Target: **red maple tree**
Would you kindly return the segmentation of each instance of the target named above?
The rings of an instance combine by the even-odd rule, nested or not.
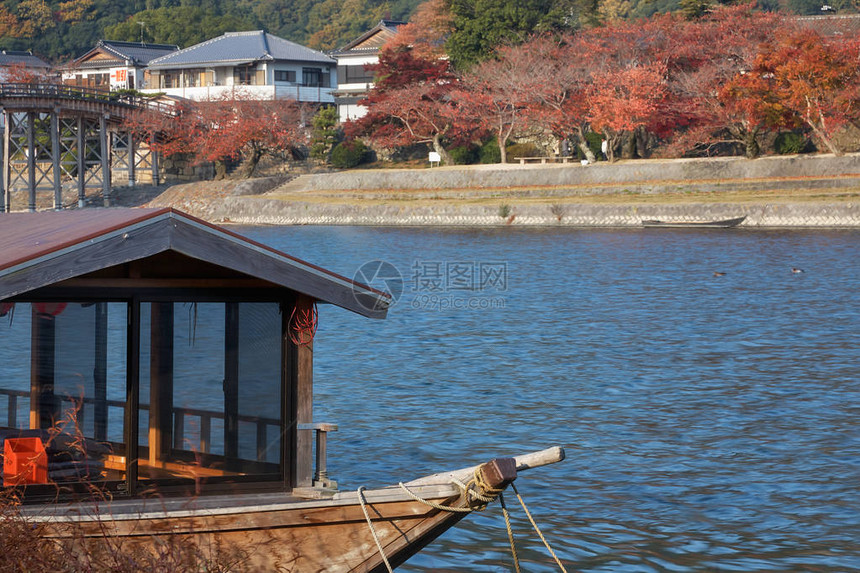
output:
[[[589,111],[588,116],[593,128],[602,133],[607,143],[606,148],[607,157],[611,162],[616,160],[615,150],[623,133],[632,131],[640,127],[646,129],[658,122],[667,91],[665,64],[652,64],[639,66],[635,65],[620,69],[612,69],[595,76],[586,93]]]
[[[769,90],[780,104],[793,113],[797,119],[808,126],[819,140],[834,154],[841,155],[842,151],[834,139],[837,130],[848,123],[860,121],[860,38],[824,38],[812,29],[795,31],[788,30],[773,44],[766,47],[757,59],[753,73],[767,81]]]
[[[460,81],[452,71],[448,61],[416,55],[407,45],[380,50],[379,63],[371,68],[376,74],[377,81],[367,98],[359,103],[369,108],[366,115],[349,123],[345,129],[347,137],[365,136],[382,147],[391,147],[419,143],[429,143],[447,164],[451,159],[443,144],[443,139],[455,139],[460,135],[456,128],[459,124],[456,108],[450,94]]]
[[[748,159],[759,156],[761,136],[781,123],[782,113],[759,76],[751,74],[760,46],[772,41],[775,31],[787,24],[784,17],[775,13],[754,12],[752,5],[715,7],[706,18],[685,24],[677,32],[680,40],[675,44],[686,51],[682,57],[676,57],[670,75],[671,108],[675,138],[673,148],[679,151],[698,147],[707,149],[719,143],[742,144]]]
[[[286,159],[294,157],[309,140],[308,124],[313,113],[306,105],[290,100],[223,99],[203,102],[184,102],[176,106],[172,115],[155,110],[142,111],[126,121],[126,127],[138,136],[153,141],[153,148],[165,155],[192,154],[198,162],[210,161],[243,160],[246,177],[252,176],[261,159],[266,155]]]

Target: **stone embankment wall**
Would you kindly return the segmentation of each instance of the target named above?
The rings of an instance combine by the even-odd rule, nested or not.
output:
[[[840,157],[824,156],[767,157],[755,160],[728,158],[705,160],[646,160],[587,165],[502,165],[402,170],[356,170],[325,174],[303,175],[289,181],[262,182],[252,191],[243,183],[212,198],[184,202],[173,199],[168,203],[208,220],[246,224],[505,226],[638,227],[644,218],[670,221],[717,220],[747,216],[741,227],[860,227],[860,197],[854,201],[855,189],[860,189],[860,153]],[[781,190],[828,189],[830,193],[806,193],[803,201],[779,196]],[[720,192],[743,190],[752,193],[746,200],[731,200]],[[671,194],[670,199],[645,200],[653,193]],[[841,199],[831,199],[833,190],[840,190]]]
[[[612,163],[600,162],[584,166],[578,164],[556,165],[515,164],[470,166],[466,168],[446,167],[429,169],[355,170],[325,174],[303,175],[289,184],[290,188],[310,191],[333,190],[356,190],[407,189],[414,190],[555,187],[648,186],[659,192],[666,192],[666,186],[686,186],[696,190],[710,190],[710,185],[724,185],[726,181],[750,181],[769,179],[797,179],[800,185],[807,179],[828,178],[839,175],[860,179],[860,154],[849,154],[839,157],[828,155],[808,155],[765,157],[753,160],[734,158],[656,160],[635,160]]]
[[[215,221],[225,221],[240,224],[413,226],[554,226],[577,227],[639,227],[643,219],[660,219],[670,221],[722,220],[746,215],[741,227],[860,227],[860,203],[801,203],[756,205],[709,203],[638,205],[555,204],[551,205],[515,205],[506,213],[498,206],[463,205],[457,206],[388,206],[328,205],[293,203],[255,198],[240,198],[230,197],[210,212],[208,218]]]

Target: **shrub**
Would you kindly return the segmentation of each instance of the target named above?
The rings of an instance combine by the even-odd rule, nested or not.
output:
[[[490,164],[499,163],[501,160],[501,155],[497,140],[493,138],[484,143],[481,147],[479,152],[480,158],[480,162],[484,164]]]
[[[478,149],[471,146],[463,145],[452,148],[448,151],[454,164],[459,165],[474,164],[478,158]]]
[[[356,139],[349,141],[345,141],[337,145],[332,149],[331,156],[331,163],[334,167],[344,169],[353,168],[365,161],[368,149],[362,141]]]
[[[522,157],[535,157],[544,155],[537,146],[531,143],[515,143],[506,148],[508,160],[513,160]]]
[[[806,149],[808,144],[808,140],[803,134],[795,132],[783,132],[778,134],[774,142],[775,151],[779,154],[794,154],[803,153]]]

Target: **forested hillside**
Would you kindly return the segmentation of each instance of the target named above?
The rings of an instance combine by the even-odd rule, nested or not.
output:
[[[102,39],[174,44],[185,47],[230,31],[264,29],[281,37],[320,49],[335,48],[357,36],[377,23],[381,18],[406,19],[422,0],[22,0],[3,0],[0,4],[0,48],[10,50],[29,50],[55,63],[67,61],[83,54]]]
[[[61,63],[82,55],[102,39],[174,44],[185,47],[230,31],[263,29],[290,40],[323,50],[339,47],[376,24],[382,18],[406,20],[424,0],[0,0],[0,49],[29,50],[55,63]],[[574,29],[604,22],[645,17],[658,13],[678,11],[693,15],[703,13],[714,0],[444,0],[460,36],[448,47],[478,56],[484,55],[501,42],[522,41],[525,35],[550,28]],[[830,13],[857,12],[860,0],[757,0],[758,8],[765,10],[778,10],[801,14],[821,14],[823,4]]]

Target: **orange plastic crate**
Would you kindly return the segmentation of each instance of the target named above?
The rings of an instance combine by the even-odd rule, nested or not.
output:
[[[3,471],[4,485],[14,485],[43,484],[48,483],[48,461],[47,454],[41,439],[37,437],[27,438],[6,438],[4,448],[4,458]]]

